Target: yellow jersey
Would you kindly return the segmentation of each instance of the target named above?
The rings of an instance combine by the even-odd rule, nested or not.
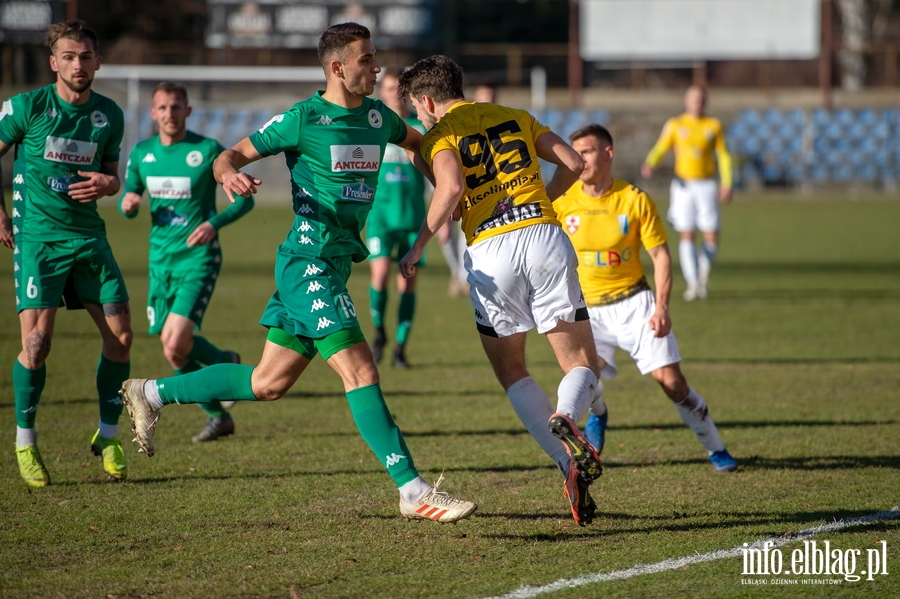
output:
[[[687,113],[671,118],[665,124],[657,142],[647,155],[645,162],[654,168],[669,149],[674,148],[675,160],[674,170],[677,177],[686,180],[693,180],[714,178],[717,156],[722,186],[728,188],[732,187],[731,157],[727,150],[723,128],[721,122],[715,118],[703,116],[699,119]]]
[[[432,165],[434,157],[439,151],[450,150],[456,154],[461,164],[465,189],[460,202],[462,209],[461,226],[469,245],[501,233],[541,223],[559,224],[552,203],[547,195],[541,175],[535,143],[539,136],[550,131],[526,111],[487,103],[461,102],[453,105],[421,141],[421,153],[428,164]]]
[[[554,201],[555,210],[578,255],[578,273],[586,303],[590,306],[611,304],[631,296],[644,289],[650,289],[640,257],[641,244],[648,250],[667,243],[667,236],[655,204],[646,193],[626,181],[615,179],[611,189],[601,197],[593,197],[584,192],[582,182],[578,181],[564,194]]]

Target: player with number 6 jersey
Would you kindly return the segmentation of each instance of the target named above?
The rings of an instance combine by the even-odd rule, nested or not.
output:
[[[46,381],[46,360],[49,355],[58,307],[87,309],[104,341],[95,376],[100,410],[100,424],[91,441],[91,452],[101,457],[104,471],[116,481],[127,477],[127,469],[118,436],[118,420],[123,408],[115,391],[129,375],[132,334],[127,289],[106,237],[106,227],[97,210],[97,201],[120,190],[117,170],[124,125],[123,112],[113,101],[91,90],[94,73],[100,66],[97,36],[83,21],[75,20],[50,25],[47,37],[50,67],[56,73],[56,83],[9,98],[0,111],[0,156],[16,144],[11,222],[7,215],[0,180],[0,243],[13,249],[17,309],[20,320],[22,347],[12,371],[17,423],[16,450],[21,476],[29,486],[42,487],[51,481],[37,447],[35,421],[39,403]]]

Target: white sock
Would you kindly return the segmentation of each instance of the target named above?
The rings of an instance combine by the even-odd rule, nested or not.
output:
[[[409,503],[415,503],[425,495],[432,487],[432,486],[420,476],[417,477],[417,478],[399,487],[399,491],[402,498]]]
[[[535,440],[557,465],[565,477],[569,464],[569,458],[564,445],[549,431],[548,422],[553,413],[549,397],[531,377],[527,377],[518,381],[507,389],[507,394],[516,414]]]
[[[704,241],[702,245],[702,250],[698,257],[698,276],[700,285],[707,286],[711,271],[712,265],[714,264],[717,253],[717,244]]]
[[[607,413],[607,407],[601,393],[600,395],[596,396],[594,400],[591,405],[590,410],[593,414],[599,417]]]
[[[158,390],[156,380],[147,380],[144,385],[143,390],[146,398],[149,404],[156,409],[161,409],[163,406]]]
[[[707,405],[703,397],[690,387],[689,392],[684,401],[674,404],[682,419],[692,430],[696,435],[701,444],[705,447],[710,454],[723,450],[724,446],[712,418],[709,414]]]
[[[564,414],[576,422],[589,410],[598,393],[602,396],[602,384],[592,370],[586,367],[580,366],[573,369],[561,379],[558,389],[558,397],[557,412]]]
[[[21,449],[27,446],[32,446],[36,445],[36,428],[22,428],[17,426],[16,439],[17,448]]]
[[[101,421],[99,424],[99,431],[100,436],[109,439],[118,438],[118,425],[112,425],[106,424]]]
[[[692,240],[682,239],[679,243],[679,250],[680,266],[685,280],[690,288],[695,288],[697,284],[698,270],[698,263],[696,249]]]

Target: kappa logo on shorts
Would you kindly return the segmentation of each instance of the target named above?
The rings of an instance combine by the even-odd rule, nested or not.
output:
[[[324,328],[327,328],[337,323],[330,320],[326,317],[321,317],[318,321],[317,329],[315,330],[320,330]]]
[[[301,214],[309,214],[314,212],[314,211],[310,206],[309,204],[305,203],[298,209],[298,213]]]
[[[299,244],[306,245],[313,245],[315,244],[313,240],[309,237],[305,235],[301,235],[298,241]]]
[[[324,271],[313,263],[309,263],[306,268],[305,273],[304,271],[304,276],[308,276],[318,274]]]
[[[309,223],[308,221],[304,220],[301,224],[297,229],[298,232],[307,232],[312,230],[313,228]]]
[[[17,189],[13,194],[13,201],[23,201],[23,198],[21,194]]]
[[[313,281],[309,283],[308,288],[306,292],[308,294],[312,292],[316,292],[326,288],[322,284],[317,281]]]
[[[314,312],[316,311],[331,306],[320,299],[315,299],[312,304],[310,312]]]
[[[22,174],[17,174],[14,178],[13,180],[13,184],[24,184],[25,180]]]

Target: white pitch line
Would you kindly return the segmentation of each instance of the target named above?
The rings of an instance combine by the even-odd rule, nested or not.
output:
[[[780,536],[757,540],[749,544],[701,554],[664,560],[653,564],[642,564],[626,569],[605,573],[601,572],[570,579],[563,579],[541,586],[524,586],[503,595],[484,599],[528,599],[539,595],[595,583],[633,578],[640,575],[657,573],[676,569],[684,566],[712,561],[741,555],[744,548],[762,548],[766,542],[773,544],[769,547],[777,547],[823,533],[836,531],[871,522],[900,518],[900,507],[895,507],[890,510],[850,519],[837,521],[802,530],[786,537]]]

